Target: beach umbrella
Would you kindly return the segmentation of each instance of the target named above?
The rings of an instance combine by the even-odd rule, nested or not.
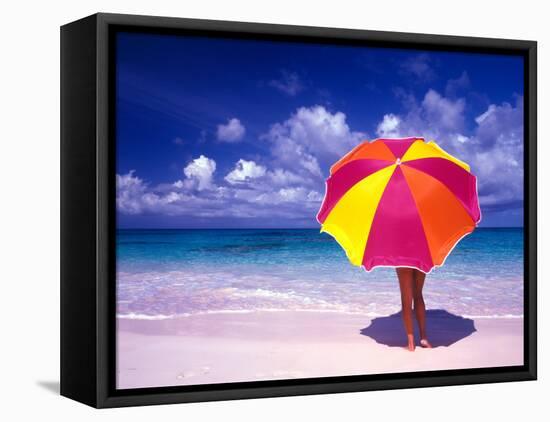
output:
[[[402,267],[413,267],[427,273],[437,266],[441,266],[456,244],[466,235],[473,231],[481,219],[477,190],[477,182],[468,165],[445,151],[433,141],[427,142],[422,138],[380,139],[361,143],[332,166],[326,184],[325,196],[317,217],[322,231],[332,235],[345,251],[351,264],[364,267],[368,271],[379,266]]]

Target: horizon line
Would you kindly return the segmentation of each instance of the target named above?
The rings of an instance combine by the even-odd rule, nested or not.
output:
[[[116,230],[308,230],[321,229],[314,227],[195,227],[191,228],[179,227],[158,228],[154,227],[117,227]],[[481,227],[477,227],[476,229],[497,229],[524,228],[524,226],[485,226]]]

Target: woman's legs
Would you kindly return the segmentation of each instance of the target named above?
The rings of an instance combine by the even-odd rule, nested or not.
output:
[[[409,268],[400,267],[396,269],[399,282],[401,294],[402,314],[403,321],[408,340],[407,349],[411,351],[414,351],[413,316],[412,312],[414,276],[413,269]]]
[[[413,294],[414,310],[419,328],[420,335],[421,341],[422,346],[427,347],[432,347],[427,341],[426,326],[426,310],[422,292],[426,274],[421,271],[415,269],[413,276]]]

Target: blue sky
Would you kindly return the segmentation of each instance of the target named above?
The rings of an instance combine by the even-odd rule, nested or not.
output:
[[[521,57],[512,56],[372,48],[348,46],[120,33],[117,42],[117,227],[168,228],[234,227],[318,227],[315,217],[321,203],[330,165],[360,142],[381,137],[423,136],[470,164],[477,177],[483,218],[481,226],[521,226],[523,217],[523,65]]]

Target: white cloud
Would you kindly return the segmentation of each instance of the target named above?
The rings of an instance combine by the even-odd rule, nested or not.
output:
[[[269,182],[277,186],[286,186],[296,184],[305,183],[306,181],[301,177],[294,173],[294,172],[279,168],[272,171],[268,171]]]
[[[341,112],[331,113],[324,106],[317,105],[312,107],[301,107],[284,122],[272,125],[268,133],[261,137],[271,142],[271,151],[276,163],[282,167],[290,168],[296,171],[303,171],[312,176],[322,178],[321,163],[326,168],[360,142],[366,138],[364,133],[351,131],[346,121],[346,115]]]
[[[464,123],[464,118],[465,100],[461,98],[454,101],[441,96],[439,93],[434,90],[430,89],[426,94],[422,103],[422,106],[425,112],[425,118],[430,124],[435,125],[442,130],[447,131],[459,131],[463,129]]]
[[[270,81],[269,85],[290,96],[294,96],[304,89],[303,84],[298,74],[294,72],[289,72],[284,70],[280,72],[282,75],[280,79]]]
[[[198,191],[192,191],[186,190],[185,181],[151,187],[131,172],[125,175],[117,175],[117,210],[124,214],[158,214],[170,216],[184,216],[205,218],[228,217],[241,218],[282,218],[290,220],[300,219],[313,222],[315,213],[319,206],[323,196],[318,191],[300,186],[271,189],[240,188],[239,185],[219,186],[208,190]]]
[[[435,90],[429,89],[419,104],[413,96],[401,94],[406,111],[401,114],[386,114],[377,126],[377,134],[381,137],[397,137],[420,136],[428,140],[434,140],[443,148],[460,159],[468,163],[477,177],[481,205],[487,208],[498,208],[520,202],[523,196],[522,160],[523,154],[523,98],[519,97],[515,106],[505,102],[500,105],[492,104],[474,120],[475,126],[468,131],[465,119],[465,100],[461,98],[453,99],[443,96]]]
[[[472,166],[477,171],[481,203],[487,207],[499,208],[503,205],[517,203],[523,199],[523,146],[524,142],[523,123],[523,98],[519,98],[515,106],[508,103],[504,103],[500,105],[490,105],[486,111],[475,119],[478,124],[475,132],[473,153],[467,154]]]
[[[472,140],[468,137],[460,134],[457,134],[456,137],[456,141],[461,144],[463,144],[471,141]]]
[[[475,118],[476,123],[480,124],[480,125],[494,114],[497,109],[496,105],[492,104],[491,104],[485,112]]]
[[[160,214],[172,216],[181,215],[212,215],[216,214],[223,215],[225,193],[223,187],[213,187],[209,190],[197,192],[193,191],[196,185],[190,186],[191,179],[180,180],[172,184],[163,184],[153,187],[146,183],[140,178],[134,175],[134,170],[124,175],[116,175],[117,183],[117,210],[122,213],[131,215],[142,214]]]
[[[315,205],[319,205],[322,198],[322,196],[319,192],[302,187],[290,187],[281,189],[262,193],[254,197],[250,197],[250,201],[265,205],[274,205],[286,203],[295,203],[305,207],[312,204]]]
[[[377,129],[377,134],[381,137],[387,138],[398,137],[398,130],[400,123],[400,118],[392,113],[384,115],[384,116],[382,121],[378,124]]]
[[[418,103],[412,95],[399,92],[399,95],[403,100],[406,112],[402,114],[396,114],[392,113],[386,114],[377,127],[377,134],[381,137],[397,137],[420,136],[437,139],[448,137],[451,134],[455,136],[464,130],[464,119],[465,101],[461,98],[454,100],[442,96],[436,91],[431,89],[426,92],[422,102]]]
[[[144,185],[143,180],[134,175],[135,170],[130,170],[129,173],[122,175],[116,174],[116,185],[117,193],[116,200],[117,208],[122,212],[128,214],[137,214],[141,213],[142,209],[140,198],[146,191],[147,187]]]
[[[246,130],[238,118],[232,118],[228,120],[227,124],[221,124],[217,126],[217,136],[218,140],[226,142],[238,142],[244,137]]]
[[[466,89],[470,86],[470,81],[468,73],[464,70],[459,78],[455,79],[450,79],[447,83],[445,89],[445,95],[448,97],[454,97]]]
[[[283,218],[301,225],[315,222],[314,217],[321,203],[324,191],[324,175],[321,169],[326,169],[344,154],[368,137],[363,133],[351,129],[343,112],[331,112],[322,106],[300,107],[285,120],[272,125],[261,138],[269,148],[269,153],[263,157],[262,164],[252,160],[240,159],[217,185],[215,181],[216,161],[203,155],[194,159],[184,168],[182,180],[151,186],[136,175],[134,171],[116,176],[117,190],[117,205],[119,212],[127,214],[160,214],[174,216],[240,218]],[[434,90],[428,90],[423,97],[416,99],[413,95],[398,91],[405,111],[389,113],[381,117],[377,127],[377,134],[381,137],[423,136],[428,140],[434,140],[447,151],[470,164],[477,177],[481,203],[487,209],[497,210],[518,204],[523,194],[522,162],[523,154],[523,98],[519,97],[516,103],[492,104],[475,118],[467,121],[465,116],[466,104],[465,99],[445,96]]]
[[[226,175],[225,180],[231,184],[243,183],[263,176],[266,174],[266,168],[263,166],[257,164],[253,161],[247,161],[241,158],[236,164],[234,169]]]
[[[279,216],[285,218],[314,222],[315,213],[321,203],[324,191],[324,180],[321,167],[326,168],[365,138],[363,133],[351,130],[346,121],[346,114],[339,112],[330,112],[322,106],[300,107],[285,121],[272,125],[268,133],[261,137],[269,143],[271,153],[264,165],[252,160],[239,159],[223,179],[226,185],[213,183],[217,166],[214,160],[202,155],[188,163],[183,172],[185,177],[172,183],[165,183],[154,186],[145,183],[133,173],[119,176],[117,202],[121,213],[179,215],[202,217],[234,217],[251,218]]]
[[[195,186],[199,191],[212,188],[212,181],[213,175],[216,169],[216,162],[212,159],[208,158],[201,154],[200,157],[194,160],[185,167],[183,171],[185,175],[191,183],[187,183],[187,187]]]

